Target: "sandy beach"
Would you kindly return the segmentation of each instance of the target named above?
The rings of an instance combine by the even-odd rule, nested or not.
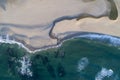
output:
[[[29,49],[32,49],[29,47],[33,47],[35,49],[39,49],[39,48],[52,45],[57,44],[57,39],[62,39],[63,38],[71,34],[82,32],[94,32],[112,35],[115,36],[120,36],[120,26],[119,28],[120,22],[120,17],[119,17],[115,20],[110,20],[108,16],[109,16],[111,9],[111,4],[109,1],[105,0],[62,0],[64,1],[56,0],[50,0],[52,1],[44,0],[16,0],[14,3],[14,0],[8,0],[5,5],[5,11],[1,6],[0,13],[1,20],[0,18],[0,34],[3,35],[7,35],[7,34],[14,39],[19,41],[20,42],[24,42],[23,44],[28,46]],[[120,11],[120,6],[117,4],[120,4],[120,1],[118,0],[114,0],[115,3],[117,7],[118,11]],[[54,23],[57,19],[62,18],[66,18],[66,15],[68,18],[72,16],[74,16],[70,19],[65,19],[59,21],[55,23]],[[87,17],[77,20],[77,18],[76,17]],[[52,34],[56,39],[54,39],[49,35]],[[118,13],[119,15],[120,13],[120,12]]]
[[[100,19],[96,18],[93,18],[89,17],[81,19],[78,21],[75,19],[69,20],[65,20],[60,22],[56,24],[53,30],[53,33],[60,38],[62,38],[69,34],[65,34],[67,33],[71,33],[71,34],[73,33],[86,32],[90,32],[101,33],[110,35],[117,36],[119,37],[120,35],[120,30],[119,32],[120,28],[120,25],[119,27],[120,23],[120,16],[117,16],[119,17],[115,20],[110,20],[107,16],[103,16],[103,17],[98,18]],[[118,15],[120,15],[120,1],[118,0],[114,0],[116,4],[118,11]]]

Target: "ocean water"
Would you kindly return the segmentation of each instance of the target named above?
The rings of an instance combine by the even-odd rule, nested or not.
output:
[[[28,52],[27,52],[22,48],[15,44],[6,44],[2,43],[0,46],[0,62],[1,60],[0,69],[0,80],[120,80],[120,48],[119,44],[120,40],[119,38],[106,35],[96,34],[90,34],[88,35],[84,35],[65,41],[62,45],[62,46],[52,49],[49,49],[44,51],[40,51],[33,54],[31,54]],[[12,64],[12,65],[10,64],[11,62]],[[30,76],[29,74],[30,71]]]
[[[34,55],[33,60],[32,59],[33,64],[37,64],[36,67],[39,67],[39,69],[35,68],[35,66],[31,67],[36,71],[34,71],[33,74],[34,79],[37,80],[36,78],[40,79],[43,80],[54,80],[52,79],[59,80],[120,80],[120,63],[119,65],[120,59],[120,55],[119,42],[119,38],[114,37],[106,35],[91,35],[91,37],[90,34],[88,35],[84,35],[64,42],[61,47],[60,47],[56,49],[51,49],[37,53],[37,55]],[[41,61],[43,61],[37,57],[40,56],[42,56],[42,60],[44,56],[49,61],[43,64]],[[49,64],[52,68],[51,72],[46,69],[49,67],[45,67]],[[62,67],[62,71],[60,72],[57,70],[59,65],[63,66]],[[39,76],[36,76],[34,73],[34,72],[40,75]],[[42,72],[39,72],[39,70],[42,70]],[[53,74],[52,76],[51,78],[51,74]],[[88,37],[89,35],[90,37]],[[40,78],[42,77],[42,79]],[[41,62],[38,62],[39,61]],[[60,76],[61,75],[63,76]]]
[[[62,64],[66,67],[66,71],[68,71],[66,76],[61,80],[120,80],[120,52],[119,45],[116,44],[119,43],[119,42],[117,38],[110,38],[106,37],[105,39],[105,35],[103,36],[100,35],[99,37],[94,35],[93,34],[92,38],[87,36],[87,38],[86,39],[84,35],[84,37],[71,40],[63,44],[63,47],[62,45],[61,50],[64,50],[66,52],[65,57],[62,61]],[[109,40],[112,39],[114,40]],[[101,37],[101,41],[100,39]],[[116,42],[113,42],[114,41]]]

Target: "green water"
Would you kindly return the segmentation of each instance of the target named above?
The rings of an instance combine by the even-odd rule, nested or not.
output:
[[[17,55],[11,55],[11,56],[5,53],[8,53],[7,50],[12,45],[8,45],[2,44],[0,47],[0,62],[1,60],[0,69],[0,80],[95,80],[95,76],[96,76],[98,72],[100,72],[102,68],[111,69],[112,69],[114,73],[113,75],[109,77],[106,77],[102,80],[114,80],[114,79],[117,74],[118,78],[120,74],[120,63],[119,65],[120,59],[120,51],[117,47],[111,46],[110,46],[107,44],[100,42],[84,39],[75,39],[65,42],[60,48],[54,49],[50,49],[46,51],[38,52],[34,54],[30,54],[28,53],[24,50],[18,47],[16,47],[16,45],[12,46],[11,50],[13,50],[13,53]],[[29,55],[32,63],[32,65],[30,68],[33,73],[33,75],[32,77],[20,75],[17,70],[14,70],[18,64],[14,63],[14,60],[13,62],[13,66],[9,68],[8,65],[8,57],[13,58],[13,57],[17,60],[21,57],[25,55],[25,54]],[[83,70],[79,71],[78,70],[78,65],[80,60],[84,57],[88,59],[89,63]]]
[[[41,73],[37,76],[34,76],[40,78],[44,80],[54,80],[52,79],[58,80],[95,80],[95,78],[96,74],[100,71],[102,67],[109,69],[111,69],[115,72],[114,73],[119,75],[120,65],[119,60],[120,62],[120,50],[114,47],[110,46],[106,45],[108,44],[102,44],[104,43],[89,40],[81,39],[73,39],[75,40],[71,40],[64,43],[59,49],[51,50],[46,51],[38,53],[37,55],[34,55],[33,64],[37,64],[37,68],[33,67],[33,69],[37,70],[34,72]],[[79,60],[84,57],[87,57],[89,61],[89,65],[83,70],[80,72],[77,71],[78,65]],[[66,74],[63,76],[62,77],[57,74],[57,68],[59,63],[63,66]],[[49,64],[53,66],[54,70],[55,77],[51,78],[48,72],[47,71],[46,66]],[[43,65],[42,64],[41,59],[35,57],[39,56],[39,55],[43,56],[47,56],[49,60],[50,61]],[[58,55],[56,58],[55,51],[59,50]],[[59,54],[63,52],[65,53],[64,57]],[[107,78],[103,80],[109,80],[113,78],[111,78]],[[42,74],[41,72],[41,68],[43,72]],[[41,75],[43,77],[38,77]],[[42,65],[42,66],[41,67],[38,65]],[[38,80],[40,79],[36,79],[34,80]],[[50,77],[46,77],[47,76],[48,76]]]

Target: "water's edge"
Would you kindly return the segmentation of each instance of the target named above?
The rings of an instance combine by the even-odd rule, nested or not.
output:
[[[0,35],[0,43],[16,44],[17,44],[21,47],[23,48],[30,53],[34,53],[39,51],[46,50],[52,48],[56,48],[61,46],[63,42],[64,42],[71,39],[78,38],[85,38],[94,39],[98,39],[102,41],[107,40],[108,40],[109,43],[115,46],[120,46],[120,39],[119,37],[103,34],[98,33],[86,32],[80,32],[73,34],[67,36],[60,40],[57,38],[59,37],[54,36],[52,32],[55,26],[55,24],[61,21],[66,20],[79,19],[77,20],[87,17],[98,18],[103,17],[107,17],[105,16],[109,17],[109,15],[110,14],[106,13],[102,15],[96,16],[85,13],[81,14],[78,14],[73,16],[69,15],[71,16],[64,16],[56,19],[47,26],[52,28],[50,29],[49,33],[49,37],[53,39],[55,39],[59,40],[58,43],[54,45],[50,45],[48,46],[42,47],[39,49],[37,49],[33,51],[31,50],[27,47],[26,47],[24,43],[18,41],[12,40],[9,39],[9,35],[6,35],[6,39],[3,39]],[[1,23],[3,24],[0,23],[1,26],[6,26],[10,25],[16,27],[19,25],[9,24],[5,24]],[[115,2],[113,0],[111,3],[111,0],[109,0],[111,4]],[[115,20],[117,18],[116,16]],[[31,28],[33,28],[32,25]]]
[[[100,41],[108,40],[107,41],[107,43],[112,44],[110,45],[119,47],[120,45],[120,37],[113,36],[104,34],[97,33],[85,32],[81,32],[79,33],[70,35],[61,40],[58,44],[49,46],[47,47],[32,51],[29,49],[23,44],[14,40],[11,40],[7,38],[6,39],[2,39],[0,36],[0,43],[11,44],[16,44],[22,48],[24,48],[27,52],[32,53],[36,53],[36,52],[45,50],[53,48],[57,48],[61,46],[64,42],[70,40],[70,39],[81,38],[86,38],[92,40],[96,40],[96,39]],[[9,35],[5,36],[8,37],[8,36]]]

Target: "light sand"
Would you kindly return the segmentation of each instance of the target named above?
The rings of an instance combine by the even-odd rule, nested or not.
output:
[[[102,16],[106,16],[109,14],[111,7],[110,3],[105,0],[61,0],[63,1],[57,0],[26,0],[23,2],[21,1],[20,3],[19,1],[13,4],[14,0],[13,1],[11,0],[11,2],[8,2],[8,4],[6,8],[6,11],[2,10],[1,9],[0,18],[0,23],[1,34],[8,34],[16,39],[16,38],[20,41],[25,41],[25,45],[28,45],[35,48],[40,48],[45,46],[52,45],[57,43],[57,40],[55,39],[50,38],[49,33],[51,29],[52,28],[51,23],[52,22],[56,19],[63,16],[71,16],[83,14],[88,14],[97,17]],[[62,38],[69,34],[65,34],[66,32],[70,32],[74,33],[82,31],[95,32],[109,34],[113,35],[120,36],[120,29],[118,25],[120,24],[119,21],[119,17],[118,19],[114,21],[107,18],[107,17],[104,17],[96,19],[91,18],[87,18],[81,19],[78,21],[76,19],[68,20],[64,20],[57,23],[56,24],[52,32],[55,33],[56,36]],[[119,0],[115,0],[115,2],[119,8],[120,10],[120,8],[118,5],[120,2]],[[4,23],[5,25],[3,26],[2,24]],[[11,25],[11,24],[15,24],[16,25]],[[61,35],[61,33],[63,34],[65,35]]]
[[[22,24],[32,25],[35,24],[33,25],[40,24],[44,24],[49,23],[57,18],[64,16],[73,15],[78,14],[83,12],[87,12],[91,13],[88,8],[93,7],[91,11],[95,13],[97,12],[95,11],[97,7],[95,6],[100,6],[101,6],[101,7],[101,9],[103,9],[105,3],[102,1],[104,0],[97,0],[97,2],[92,2],[86,3],[81,0],[61,0],[63,1],[57,0],[25,0],[25,3],[24,1],[22,5],[22,1],[20,5],[16,5],[15,3],[13,4],[8,0],[9,2],[9,4],[7,6],[6,11],[2,11],[1,16],[0,14],[1,18],[0,21],[1,23],[5,23]],[[102,7],[101,5],[102,5],[102,3],[98,4],[100,3],[98,2],[103,2],[103,5]],[[101,10],[103,12],[104,10]],[[98,12],[97,14],[99,14]]]
[[[82,32],[80,31],[85,32],[93,32],[106,34],[120,37],[120,16],[118,17],[117,20],[111,20],[107,17],[102,17],[98,19],[91,18],[87,18],[81,19],[78,21],[76,19],[70,20],[65,20],[58,23],[56,25],[54,28],[53,33],[55,33],[57,37],[58,36],[60,38],[62,38],[70,34],[64,34],[67,32],[71,32],[73,33]],[[120,4],[119,6],[120,2],[119,0],[114,0],[115,2],[119,13],[118,14],[120,15]],[[65,35],[62,35],[63,34]]]

